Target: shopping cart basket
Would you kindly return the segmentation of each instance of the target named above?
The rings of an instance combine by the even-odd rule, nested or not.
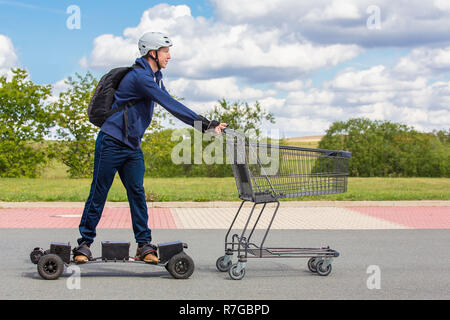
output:
[[[264,243],[280,206],[279,198],[283,198],[342,193],[347,191],[348,162],[351,157],[351,152],[265,144],[249,142],[242,133],[229,129],[225,129],[227,154],[231,162],[239,197],[242,201],[225,236],[225,255],[218,258],[216,264],[217,269],[222,272],[228,272],[232,279],[239,280],[244,277],[247,258],[309,258],[307,265],[310,271],[326,277],[333,270],[331,265],[333,258],[340,256],[338,252],[327,247],[315,248],[264,247]],[[255,229],[268,203],[277,203],[260,245],[251,242]],[[243,229],[240,233],[233,234],[230,239],[230,233],[245,202],[254,202]],[[251,229],[249,224],[258,204],[263,205]],[[233,265],[232,260],[235,251],[238,256],[238,262]]]

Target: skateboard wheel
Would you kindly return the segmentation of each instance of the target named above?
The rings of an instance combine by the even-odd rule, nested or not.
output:
[[[53,254],[49,254],[41,257],[38,262],[37,265],[38,272],[43,279],[50,280],[54,280],[59,278],[62,273],[64,269],[64,264],[62,260],[58,255]]]
[[[189,257],[185,252],[180,252],[172,257],[168,262],[166,268],[171,275],[177,279],[186,279],[190,277],[194,271],[195,266],[193,261],[191,257]]]
[[[38,248],[34,248],[34,249],[30,254],[30,259],[33,264],[37,264],[39,260],[42,256],[46,254],[44,250],[42,248],[36,247]]]

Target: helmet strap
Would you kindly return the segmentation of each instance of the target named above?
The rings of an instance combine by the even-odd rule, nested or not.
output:
[[[156,62],[158,69],[158,71],[161,70],[161,69],[158,58],[158,52],[159,51],[155,50],[155,57],[154,57],[150,54],[150,50],[148,53],[148,57],[149,57]]]

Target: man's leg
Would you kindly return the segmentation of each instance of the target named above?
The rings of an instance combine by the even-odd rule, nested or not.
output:
[[[121,180],[126,189],[130,207],[133,229],[135,237],[137,243],[141,244],[146,243],[150,243],[152,239],[151,234],[151,230],[148,226],[148,217],[147,206],[145,198],[145,191],[143,185],[143,183],[145,168],[142,150],[131,150],[128,159],[118,170]]]
[[[83,214],[80,222],[79,229],[81,236],[78,240],[78,244],[84,243],[88,245],[88,246],[93,242],[96,235],[96,228],[102,214],[106,200],[108,192],[114,180],[114,177],[117,170],[124,158],[123,152],[114,143],[112,139],[102,132],[100,132],[97,138],[95,151],[94,166],[93,180],[91,185],[90,194],[85,204]]]

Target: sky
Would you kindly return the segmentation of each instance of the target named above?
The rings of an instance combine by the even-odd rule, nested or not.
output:
[[[183,98],[183,103],[199,114],[205,114],[223,98],[232,103],[236,101],[252,104],[258,101],[264,109],[275,114],[276,124],[264,123],[263,128],[269,136],[276,134],[286,137],[323,135],[332,123],[358,117],[407,124],[419,131],[450,130],[450,0],[419,1],[357,0],[275,0],[127,1],[67,1],[63,0],[29,1],[0,0],[0,75],[11,76],[11,68],[20,67],[26,69],[35,83],[52,85],[55,98],[65,87],[64,79],[77,73],[83,74],[89,71],[98,77],[115,67],[131,65],[139,55],[137,43],[141,35],[149,30],[167,33],[174,43],[171,49],[171,60],[164,72],[164,83],[171,94]],[[177,119],[174,126],[184,127]]]

